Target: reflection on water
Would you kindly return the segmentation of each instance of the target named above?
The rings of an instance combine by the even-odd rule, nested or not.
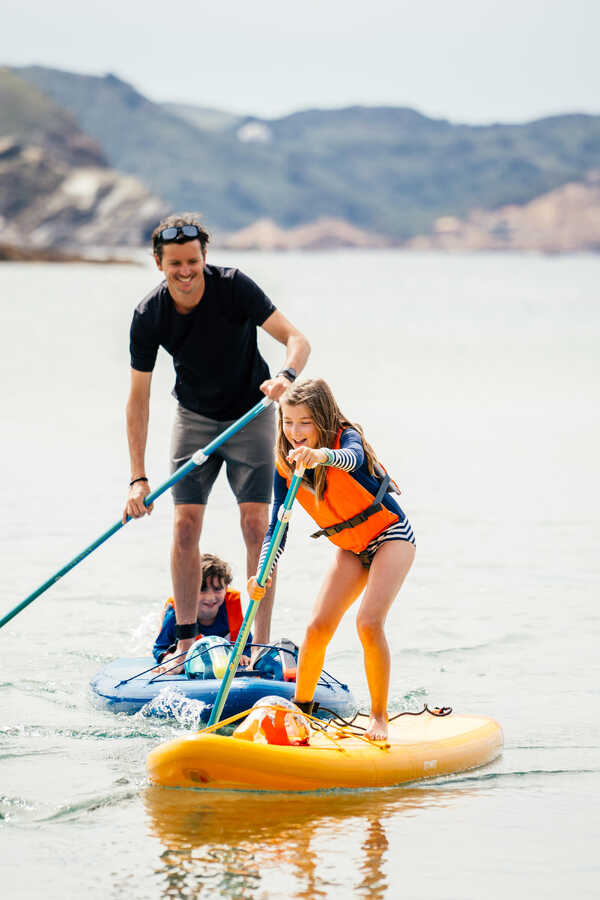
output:
[[[329,896],[329,888],[344,888],[345,894],[379,900],[387,895],[390,887],[389,828],[397,817],[413,816],[428,808],[450,806],[482,791],[425,788],[373,790],[294,795],[290,794],[226,793],[149,787],[143,794],[150,833],[161,841],[164,851],[161,855],[162,868],[155,873],[162,881],[162,897],[167,898],[185,898],[203,891],[225,897],[262,897],[267,888],[269,897],[286,896],[305,899]]]

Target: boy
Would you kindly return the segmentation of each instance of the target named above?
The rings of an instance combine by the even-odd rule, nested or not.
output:
[[[225,638],[232,643],[236,641],[243,622],[240,592],[227,589],[232,581],[232,573],[230,565],[211,553],[200,556],[201,581],[197,604],[197,637],[214,635]],[[176,618],[173,599],[169,598],[165,606],[160,631],[154,643],[153,652],[156,661],[160,663],[166,653],[174,650],[177,643],[175,635]],[[248,665],[250,660],[250,646],[253,638],[251,632],[248,637],[244,653],[240,660],[242,666]]]

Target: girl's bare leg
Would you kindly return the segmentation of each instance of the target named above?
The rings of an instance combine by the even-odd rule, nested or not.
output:
[[[402,585],[414,559],[415,547],[406,541],[391,541],[383,544],[376,553],[369,571],[367,585],[357,616],[357,629],[363,648],[364,662],[371,701],[371,714],[366,736],[374,740],[386,740],[388,731],[387,708],[390,672],[390,652],[384,632],[384,624],[389,610]]]
[[[311,701],[322,669],[327,646],[345,612],[362,592],[368,577],[368,573],[356,556],[348,551],[338,549],[333,562],[325,577],[316,600],[311,621],[308,626],[299,656],[295,698],[302,702]]]

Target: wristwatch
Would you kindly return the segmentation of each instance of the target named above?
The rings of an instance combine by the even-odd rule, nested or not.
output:
[[[297,376],[297,372],[293,367],[289,367],[284,369],[277,373],[277,376],[282,375],[292,383],[296,380]]]

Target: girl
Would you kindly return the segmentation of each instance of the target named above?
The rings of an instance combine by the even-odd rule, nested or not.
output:
[[[311,714],[313,694],[322,669],[326,649],[344,613],[364,591],[357,617],[357,629],[363,647],[364,661],[371,702],[370,719],[366,734],[371,740],[385,740],[387,736],[387,702],[389,685],[390,655],[383,628],[387,614],[409,570],[415,555],[415,541],[410,523],[392,495],[398,490],[378,461],[360,426],[349,422],[341,412],[328,385],[319,378],[295,383],[280,399],[272,519],[263,544],[261,564],[277,521],[277,513],[284,499],[295,465],[304,464],[306,471],[297,494],[297,499],[321,528],[312,537],[327,536],[336,546],[335,556],[320,589],[299,657],[295,701],[305,712]],[[264,593],[253,576],[248,583],[249,596],[258,601]],[[284,550],[283,539],[278,556]]]

